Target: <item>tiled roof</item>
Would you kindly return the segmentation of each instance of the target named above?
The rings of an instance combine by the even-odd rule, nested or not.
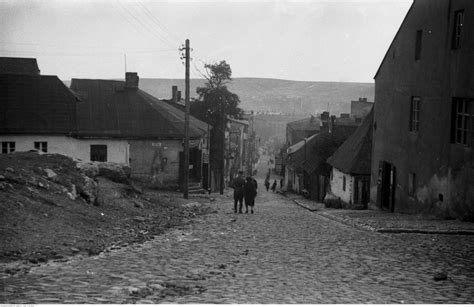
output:
[[[355,131],[356,127],[348,126],[343,126],[333,130],[332,133],[325,131],[314,135],[306,140],[306,145],[303,140],[302,146],[298,146],[292,154],[288,154],[287,161],[287,165],[296,170],[301,172],[312,173],[316,171],[320,173],[328,173],[330,168],[326,161],[329,156],[333,154],[340,145]]]
[[[338,149],[327,161],[330,165],[347,174],[351,174],[370,175],[371,171],[371,158],[373,123],[373,107],[370,112],[364,120],[361,125]]]
[[[75,103],[78,101],[71,91],[55,76],[32,75],[0,74],[0,133],[8,134],[13,133],[30,134],[28,133],[43,134],[67,134],[74,133],[75,129]]]
[[[22,74],[35,75],[39,75],[40,71],[38,67],[36,59],[32,58],[24,58],[4,57],[0,57],[0,74]]]
[[[184,125],[185,115],[183,111],[139,89],[126,89],[124,81],[81,79],[72,79],[71,88],[81,97],[82,101],[78,103],[78,135],[85,137],[103,136],[101,137],[154,138],[180,139],[184,138]],[[190,115],[189,138],[197,138],[203,136],[207,131],[207,124],[195,118]]]

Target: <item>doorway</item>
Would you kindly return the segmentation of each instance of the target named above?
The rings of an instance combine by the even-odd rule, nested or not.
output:
[[[395,202],[396,173],[396,167],[392,164],[386,161],[380,161],[379,164],[378,182],[377,193],[377,202],[380,208],[387,211],[394,212]]]

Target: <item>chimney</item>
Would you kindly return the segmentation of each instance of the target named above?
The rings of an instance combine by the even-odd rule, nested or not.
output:
[[[125,88],[128,89],[134,89],[134,90],[138,89],[139,82],[139,78],[137,73],[135,72],[126,72],[125,81]]]
[[[360,98],[359,96],[359,101],[362,102],[367,102],[367,98]]]
[[[176,104],[178,100],[177,94],[178,92],[178,86],[174,85],[172,87],[172,97],[173,103],[175,103]]]
[[[181,91],[177,91],[177,100],[180,101],[181,101],[182,97],[181,95]]]
[[[334,115],[333,114],[330,118],[329,129],[329,133],[333,133],[335,126],[334,128],[336,116]]]

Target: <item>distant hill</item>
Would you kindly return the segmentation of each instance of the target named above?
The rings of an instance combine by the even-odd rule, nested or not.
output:
[[[312,114],[319,113],[328,109],[328,106],[331,114],[339,115],[341,112],[350,113],[350,100],[356,100],[360,97],[365,97],[370,101],[374,101],[374,83],[327,82],[305,81],[294,81],[277,79],[257,78],[234,78],[229,85],[229,89],[240,97],[241,103],[241,107],[246,110],[262,111],[291,114]],[[184,79],[157,79],[141,78],[139,87],[143,90],[159,98],[171,98],[171,89],[173,85],[177,85],[184,99]],[[191,97],[197,97],[196,88],[200,86],[204,86],[205,79],[191,79],[190,87],[191,89]],[[68,86],[70,82],[65,82]]]

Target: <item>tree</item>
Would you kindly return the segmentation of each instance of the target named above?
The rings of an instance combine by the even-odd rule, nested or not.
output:
[[[224,60],[218,63],[205,65],[206,73],[203,77],[207,80],[204,87],[198,87],[197,91],[199,98],[192,103],[190,109],[191,114],[197,118],[210,124],[212,128],[210,135],[210,164],[212,169],[217,170],[221,173],[224,171],[222,167],[224,156],[224,148],[223,139],[225,134],[223,127],[226,127],[227,117],[239,119],[242,118],[242,109],[238,107],[240,101],[238,95],[229,91],[227,85],[231,80],[232,71],[229,65]],[[221,182],[221,192],[223,187]]]
[[[199,119],[208,123],[214,127],[219,127],[222,123],[223,114],[229,117],[239,119],[242,117],[243,110],[238,107],[240,100],[237,94],[233,93],[228,90],[227,85],[231,80],[232,71],[228,63],[224,60],[215,64],[205,64],[206,74],[202,76],[207,80],[204,87],[198,87],[197,92],[200,97],[192,102],[190,110],[191,114]]]

